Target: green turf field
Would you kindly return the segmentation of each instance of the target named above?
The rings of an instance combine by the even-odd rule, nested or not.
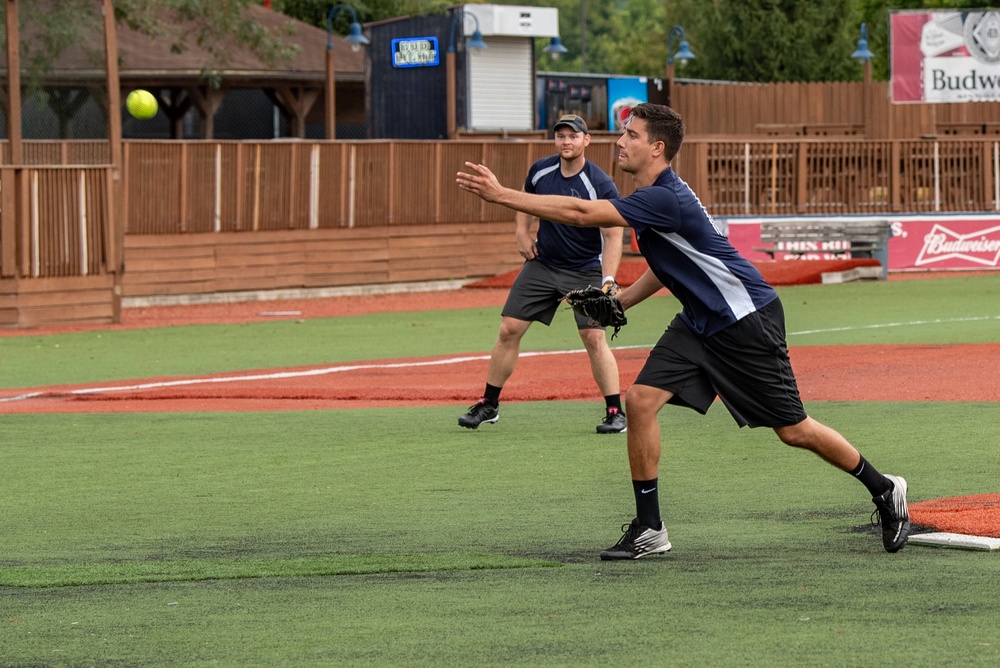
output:
[[[677,666],[994,666],[1000,661],[1000,554],[912,547],[890,556],[867,526],[872,507],[862,486],[808,454],[781,446],[769,430],[738,430],[720,406],[705,416],[669,407],[660,414],[665,443],[660,496],[674,549],[669,555],[626,563],[601,563],[596,551],[613,543],[634,512],[622,438],[593,435],[590,403],[543,402],[506,405],[501,423],[472,432],[454,426],[464,406],[266,413],[3,415],[4,473],[0,499],[0,666],[172,666],[595,665],[621,662]],[[465,311],[369,316],[305,322],[0,338],[3,385],[9,387],[484,350],[496,336],[497,308]],[[1000,341],[1000,277],[783,288],[791,345]],[[810,403],[809,413],[840,430],[881,468],[909,479],[910,501],[996,491],[1000,456],[996,403]],[[653,342],[674,305],[664,297],[636,310],[620,342],[635,346]],[[532,328],[525,349],[580,347],[575,331],[558,319],[552,328]]]

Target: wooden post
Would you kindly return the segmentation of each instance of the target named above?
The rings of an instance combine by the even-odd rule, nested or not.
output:
[[[456,74],[455,55],[454,51],[448,51],[445,56],[446,72],[446,105],[447,133],[448,139],[455,139],[457,133],[456,114]]]
[[[188,142],[182,142],[180,146],[179,174],[180,188],[179,221],[179,231],[186,232],[188,228],[187,216],[189,207],[188,196],[190,175],[188,165]]]
[[[434,187],[434,211],[432,219],[435,223],[440,222],[441,218],[442,194],[442,180],[440,175],[442,174],[442,146],[440,142],[435,144],[434,161],[434,174],[436,175]]]
[[[890,166],[889,175],[891,180],[890,185],[890,210],[894,212],[901,211],[901,181],[902,177],[900,164],[901,158],[901,141],[894,138],[891,140],[890,159]]]
[[[8,127],[10,158],[11,165],[19,166],[23,163],[22,139],[21,90],[19,50],[18,0],[6,0],[7,65],[8,75],[8,98],[9,102],[8,117]]]
[[[387,172],[389,176],[387,186],[388,203],[387,223],[391,225],[394,221],[394,209],[396,178],[397,170],[395,169],[396,157],[395,149],[398,144],[395,142],[389,142],[389,156]]]
[[[870,60],[864,59],[863,91],[862,102],[864,118],[865,138],[872,139],[872,90],[871,92],[872,84],[871,65]]]
[[[808,151],[811,143],[803,141],[796,144],[797,155],[796,194],[796,209],[801,213],[806,212],[806,207],[809,197],[808,185],[809,177],[808,168],[809,164],[808,159]]]
[[[5,0],[6,32],[6,60],[8,75],[8,86],[6,98],[8,105],[7,113],[10,159],[11,164],[19,165],[21,161],[20,75],[18,22],[18,5],[16,0]],[[0,239],[0,277],[16,277],[19,273],[17,246],[18,210],[18,200],[16,195],[19,191],[20,169],[16,167],[12,170],[4,168],[0,174]]]
[[[325,107],[325,129],[326,139],[331,140],[336,139],[336,113],[335,106],[336,100],[335,85],[334,66],[332,45],[328,45],[326,53]]]
[[[777,164],[778,152],[778,145],[776,142],[772,144],[771,171],[771,199],[770,204],[771,208],[770,213],[773,214],[776,212],[777,188],[778,168]]]

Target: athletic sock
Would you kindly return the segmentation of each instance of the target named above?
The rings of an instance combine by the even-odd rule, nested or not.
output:
[[[884,475],[880,473],[861,455],[859,465],[853,470],[849,472],[864,485],[871,494],[873,498],[880,496],[892,486],[890,481]]]
[[[657,486],[658,478],[645,481],[632,480],[636,504],[637,518],[640,525],[656,530],[660,530],[661,522]]]
[[[499,403],[499,399],[502,388],[491,385],[487,382],[483,397],[488,404],[494,407],[497,407]]]
[[[606,404],[606,409],[609,413],[612,408],[616,409],[618,413],[622,413],[620,394],[613,394],[611,395],[605,395],[604,397]]]

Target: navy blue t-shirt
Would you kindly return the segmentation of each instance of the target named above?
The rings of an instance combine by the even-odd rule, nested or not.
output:
[[[634,231],[639,249],[655,275],[683,305],[681,319],[698,335],[709,336],[773,301],[778,295],[753,265],[736,251],[725,236],[719,232],[710,216],[689,186],[669,168],[659,175],[653,185],[638,190],[628,197],[612,202]]]
[[[602,267],[603,238],[599,228],[582,228],[540,219],[536,237],[537,259],[547,265],[565,270],[584,271]],[[606,173],[587,159],[581,172],[567,178],[561,175],[559,154],[537,160],[529,170],[524,186],[525,192],[547,195],[562,195],[592,200],[601,199],[615,199],[619,197],[618,189]]]

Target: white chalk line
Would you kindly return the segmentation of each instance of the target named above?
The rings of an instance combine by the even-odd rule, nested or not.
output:
[[[207,377],[116,386],[89,387],[61,392],[42,391],[26,393],[9,397],[0,397],[0,403],[19,401],[50,396],[75,396],[198,385],[319,376],[352,371],[441,366],[488,360],[491,355],[474,355],[426,361],[336,366],[304,370],[246,375]],[[793,336],[847,331],[975,321],[1000,320],[1000,316],[975,317],[925,320],[871,325],[856,327],[842,327],[789,332],[787,336]],[[567,350],[522,352],[519,357],[534,357],[585,353],[585,348]],[[614,346],[615,350],[648,349],[651,345],[631,345],[627,346]]]
[[[925,320],[895,323],[876,324],[857,327],[843,327],[809,330],[805,330],[797,332],[789,332],[786,336],[804,335],[820,333],[825,333],[897,327],[966,322],[996,320],[1000,320],[1000,316],[983,316],[981,317],[974,317],[939,319]]]
[[[352,365],[328,367],[295,371],[286,371],[262,374],[208,377],[144,383],[130,385],[90,387],[59,392],[43,391],[27,393],[10,397],[0,397],[0,402],[9,402],[49,396],[82,395],[132,391],[196,385],[264,380],[272,380],[318,376],[350,371],[424,367],[457,364],[469,362],[489,360],[491,355],[476,355],[427,361]],[[520,357],[526,357],[583,353],[584,349],[574,350],[522,352]]]

